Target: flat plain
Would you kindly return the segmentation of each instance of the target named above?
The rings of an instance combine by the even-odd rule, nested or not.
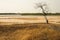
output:
[[[45,17],[43,16],[27,16],[15,15],[0,15],[0,22],[1,26],[3,24],[19,24],[32,23],[46,23]],[[55,24],[60,24],[60,16],[46,16],[48,20],[49,23],[55,23],[53,24],[57,23]]]
[[[49,24],[46,24],[46,22],[44,16],[22,16],[18,15],[20,16],[0,16],[0,40],[60,40],[60,16],[48,16],[47,19],[49,20]]]

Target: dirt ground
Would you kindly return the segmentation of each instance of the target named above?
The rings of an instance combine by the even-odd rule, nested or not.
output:
[[[43,24],[39,23],[35,24],[37,23],[33,24],[19,24],[5,25],[0,25],[0,40],[60,40],[60,24],[45,24],[41,23]]]

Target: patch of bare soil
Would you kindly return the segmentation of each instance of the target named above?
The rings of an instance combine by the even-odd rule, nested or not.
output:
[[[11,25],[0,25],[0,40],[60,40],[60,25],[56,24],[15,24]]]

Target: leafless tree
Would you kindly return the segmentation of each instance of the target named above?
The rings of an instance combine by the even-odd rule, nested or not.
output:
[[[47,8],[47,4],[43,3],[36,3],[37,8],[40,8],[41,9],[43,13],[47,24],[48,24],[48,20],[46,16],[48,12]]]

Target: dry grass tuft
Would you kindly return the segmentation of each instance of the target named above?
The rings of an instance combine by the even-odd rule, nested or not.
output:
[[[0,25],[0,40],[60,40],[60,25],[56,24],[15,24],[11,25]]]

